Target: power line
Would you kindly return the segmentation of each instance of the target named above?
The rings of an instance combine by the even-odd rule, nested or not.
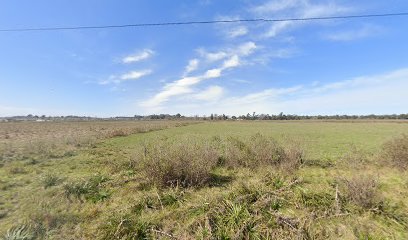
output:
[[[297,18],[268,19],[264,18],[248,19],[224,20],[195,21],[177,22],[146,23],[125,24],[121,25],[113,25],[85,26],[51,27],[25,28],[12,28],[0,29],[0,32],[17,32],[40,31],[48,31],[71,30],[84,30],[95,29],[118,28],[145,27],[165,26],[186,25],[208,24],[227,23],[241,23],[264,22],[276,22],[299,21],[313,21],[322,20],[345,19],[370,18],[387,17],[404,16],[408,16],[408,12],[401,12],[399,13],[386,13],[378,14],[356,15],[333,16],[321,17]]]

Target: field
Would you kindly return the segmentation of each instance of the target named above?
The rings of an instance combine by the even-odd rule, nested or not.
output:
[[[402,121],[225,121],[203,122],[153,121],[125,122],[56,122],[0,123],[0,237],[7,239],[408,239],[408,136],[408,122]]]

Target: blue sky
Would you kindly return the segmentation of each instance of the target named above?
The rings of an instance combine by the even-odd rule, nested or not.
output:
[[[160,113],[179,113],[187,115],[218,113],[239,115],[253,112],[275,114],[282,112],[294,114],[384,114],[408,112],[408,17],[381,18],[301,22],[196,25],[182,26],[39,32],[0,32],[0,116],[35,114],[109,116]],[[90,0],[51,1],[47,0],[1,0],[0,5],[0,28],[100,25],[177,21],[224,20],[246,18],[273,18],[310,17],[399,12],[408,11],[408,1],[401,0],[378,1],[324,0],[266,0],[260,1],[238,0],[156,1],[140,0],[136,1]]]

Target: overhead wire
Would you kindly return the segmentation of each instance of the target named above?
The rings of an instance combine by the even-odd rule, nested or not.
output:
[[[112,25],[100,25],[78,26],[47,27],[35,27],[13,28],[0,28],[0,32],[18,32],[41,31],[50,31],[73,30],[86,30],[97,29],[120,28],[126,28],[147,27],[170,26],[187,25],[210,24],[235,23],[243,23],[266,22],[276,22],[299,21],[313,21],[324,20],[347,19],[370,18],[389,17],[408,16],[408,12],[401,12],[397,13],[383,13],[377,14],[355,15],[332,16],[320,17],[292,18],[278,18],[274,19],[268,18],[241,19],[225,20],[190,21],[173,22],[141,23],[128,24]]]

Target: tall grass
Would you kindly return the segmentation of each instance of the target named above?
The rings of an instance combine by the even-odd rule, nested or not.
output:
[[[140,166],[145,173],[147,178],[153,183],[159,186],[179,186],[183,187],[202,186],[208,183],[211,179],[211,171],[216,167],[218,158],[216,150],[207,142],[199,140],[193,137],[185,137],[176,141],[172,140],[158,140],[152,143],[147,144],[137,156]]]
[[[395,138],[387,142],[383,145],[383,156],[386,160],[390,161],[391,165],[402,170],[408,170],[408,135],[404,134],[404,135]]]
[[[225,138],[214,137],[209,139],[204,138],[197,135],[188,135],[177,139],[167,138],[157,138],[146,143],[144,147],[139,149],[131,165],[144,172],[147,179],[152,183],[160,187],[169,186],[194,187],[204,186],[213,180],[213,170],[218,167],[237,168],[244,168],[246,167],[254,169],[264,166],[274,166],[292,171],[299,168],[303,160],[303,150],[296,146],[292,145],[283,147],[277,143],[274,139],[266,137],[260,134],[256,134],[247,139],[241,139],[229,137]]]

